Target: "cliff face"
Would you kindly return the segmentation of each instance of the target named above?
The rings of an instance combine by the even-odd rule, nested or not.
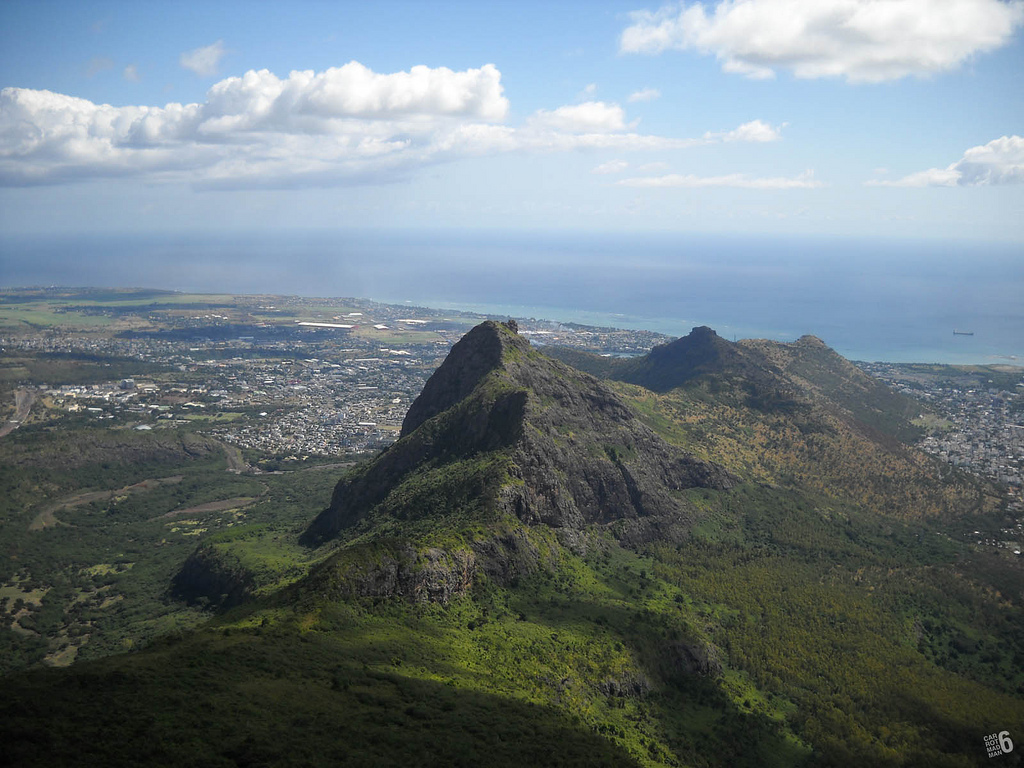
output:
[[[671,493],[693,487],[728,488],[732,479],[717,466],[696,459],[671,446],[637,420],[630,408],[609,388],[597,380],[533,353],[505,363],[506,373],[528,391],[525,426],[515,447],[511,476],[515,482],[505,488],[504,505],[529,525],[545,524],[560,530],[564,542],[572,543],[576,534],[589,524],[610,525],[628,543],[637,543],[655,536],[682,537],[690,524],[689,513]]]
[[[507,586],[547,565],[546,558],[523,530],[495,534],[472,543],[443,547],[424,545],[407,539],[391,538],[346,548],[317,567],[299,587],[300,592],[309,592],[334,600],[367,599],[372,601],[397,597],[413,602],[435,602],[444,604],[469,592],[478,576],[484,575],[494,584]]]
[[[502,365],[503,358],[515,354],[521,354],[528,351],[529,343],[497,323],[489,322],[476,326],[454,345],[445,362],[435,372],[426,383],[423,390],[411,406],[404,420],[400,436],[405,438],[431,417],[436,416],[469,396],[487,375]]]
[[[691,525],[690,512],[672,492],[694,487],[729,488],[733,480],[721,467],[698,460],[669,445],[641,423],[619,397],[600,381],[531,350],[528,342],[506,326],[489,321],[473,329],[453,349],[412,406],[404,422],[400,440],[365,468],[338,484],[330,507],[306,530],[305,543],[322,543],[367,519],[388,516],[409,520],[433,512],[447,513],[462,505],[474,505],[481,513],[500,516],[508,513],[529,526],[550,526],[563,544],[581,550],[587,525],[607,526],[627,544],[638,544],[656,537],[680,539]]]

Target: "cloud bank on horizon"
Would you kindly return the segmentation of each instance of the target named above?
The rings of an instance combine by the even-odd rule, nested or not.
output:
[[[934,168],[908,175],[898,180],[873,179],[864,183],[870,186],[905,187],[998,185],[1024,182],[1024,136],[1004,136],[985,145],[971,148],[965,152],[963,158],[944,169]]]
[[[9,87],[0,92],[0,183],[14,186],[60,184],[92,177],[143,177],[151,179],[185,179],[207,186],[285,186],[301,181],[325,185],[382,180],[432,163],[472,156],[521,150],[561,152],[582,148],[645,150],[687,147],[717,141],[771,142],[780,138],[780,129],[757,119],[726,132],[707,133],[700,139],[662,137],[637,133],[619,104],[591,101],[534,112],[518,128],[502,124],[509,110],[498,69],[492,64],[459,72],[417,65],[406,71],[381,75],[354,61],[322,72],[294,71],[283,79],[264,69],[215,82],[203,103],[115,107],[57,93]]]

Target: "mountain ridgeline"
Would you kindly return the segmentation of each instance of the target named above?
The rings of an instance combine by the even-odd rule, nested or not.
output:
[[[338,483],[330,507],[315,519],[301,539],[311,546],[352,535],[375,536],[401,528],[403,536],[421,533],[429,540],[446,530],[460,542],[459,568],[466,586],[478,566],[502,583],[537,565],[540,557],[526,530],[540,526],[554,534],[559,544],[580,555],[596,532],[604,530],[634,549],[655,540],[682,541],[693,527],[695,510],[678,493],[692,488],[728,489],[737,479],[714,463],[698,459],[663,440],[640,421],[621,398],[599,380],[541,354],[507,325],[487,321],[470,331],[452,350],[408,411],[398,442]],[[413,593],[450,595],[449,590],[422,589],[421,583]],[[422,575],[433,571],[423,560],[413,570]],[[427,558],[435,563],[441,554],[433,548]],[[465,531],[474,527],[479,532],[466,540]],[[403,589],[393,578],[386,582]],[[449,547],[442,560],[453,556]]]
[[[864,425],[877,427],[881,434],[902,439],[917,436],[909,420],[922,406],[894,392],[881,382],[865,374],[814,336],[806,335],[791,344],[758,339],[728,342],[709,327],[695,327],[690,334],[654,348],[645,356],[623,359],[601,358],[569,348],[545,347],[545,353],[600,378],[631,383],[657,393],[666,393],[679,388],[699,389],[733,403],[765,411],[800,410],[816,398],[824,398]]]

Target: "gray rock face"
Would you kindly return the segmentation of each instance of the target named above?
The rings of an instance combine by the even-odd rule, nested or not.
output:
[[[722,673],[722,668],[717,651],[714,647],[704,643],[692,642],[690,643],[677,643],[670,647],[667,656],[674,663],[675,671],[684,675],[717,676]]]
[[[436,602],[447,604],[451,599],[463,595],[470,588],[475,570],[475,559],[471,551],[449,551],[433,548],[418,550],[408,543],[382,552],[375,552],[375,557],[353,562],[349,561],[340,567],[337,563],[330,564],[337,573],[332,581],[334,596],[344,598],[388,598],[399,595],[413,602]]]
[[[430,418],[446,410],[468,396],[485,376],[501,364],[503,355],[510,347],[523,351],[529,348],[529,342],[510,331],[503,332],[498,323],[488,322],[475,327],[454,345],[447,359],[428,380],[423,390],[411,406],[403,422],[401,437],[407,436]]]
[[[606,696],[613,698],[644,698],[651,690],[651,684],[645,675],[640,671],[629,670],[616,677],[610,677],[599,684],[598,689]]]
[[[303,539],[310,544],[328,540],[363,518],[422,467],[436,468],[488,454],[500,455],[505,474],[482,489],[487,507],[510,513],[528,525],[546,525],[556,529],[562,542],[579,551],[586,525],[610,526],[625,542],[638,545],[657,537],[679,539],[690,525],[689,512],[672,492],[694,487],[729,488],[734,480],[722,467],[696,459],[667,444],[641,422],[609,388],[596,379],[531,350],[528,342],[504,325],[488,321],[470,331],[453,349],[414,403],[405,419],[400,440],[375,460],[363,473],[338,483],[330,508],[315,520]]]
[[[548,524],[563,533],[563,543],[570,543],[586,525],[616,525],[623,537],[637,541],[659,534],[676,538],[689,523],[687,511],[670,492],[695,487],[729,488],[732,479],[720,467],[698,460],[670,446],[637,419],[632,412],[605,384],[553,361],[530,358],[524,362],[508,364],[507,370],[529,393],[525,415],[527,426],[514,449],[512,477],[523,482],[512,485],[502,503],[526,524]]]
[[[338,599],[386,599],[397,596],[413,602],[434,602],[445,604],[467,593],[479,577],[485,576],[500,587],[514,584],[518,578],[536,571],[542,566],[542,555],[521,531],[512,532],[475,542],[471,547],[461,548],[416,547],[410,542],[398,540],[343,552],[318,567],[308,579],[305,588]]]

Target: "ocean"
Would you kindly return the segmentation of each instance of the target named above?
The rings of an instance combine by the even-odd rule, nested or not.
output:
[[[787,342],[811,333],[851,360],[1024,365],[1024,245],[811,237],[750,237],[671,234],[614,234],[474,232],[277,232],[257,235],[133,235],[66,237],[0,237],[0,288],[36,285],[153,287],[186,291],[362,297],[386,302],[657,331],[679,337],[698,325],[709,325],[725,338],[771,338]]]

